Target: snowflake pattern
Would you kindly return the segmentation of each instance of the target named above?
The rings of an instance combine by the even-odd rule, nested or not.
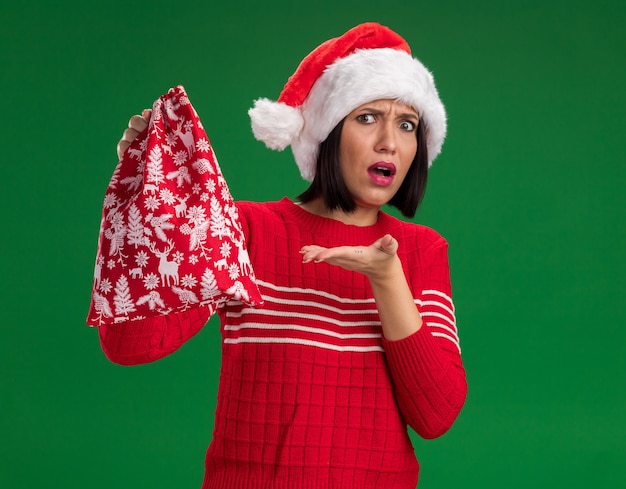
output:
[[[186,275],[182,277],[181,282],[182,286],[191,289],[195,287],[197,285],[198,281],[192,274],[186,274]]]
[[[148,263],[149,258],[148,254],[144,251],[139,251],[135,256],[135,262],[137,266],[141,268],[145,267]]]
[[[239,266],[237,263],[233,263],[229,265],[228,270],[229,276],[232,280],[236,280],[239,276],[240,275]]]
[[[110,193],[105,196],[103,207],[107,209],[114,207],[117,203],[117,196],[114,194]]]
[[[115,213],[114,213],[111,219],[111,227],[114,228],[118,228],[123,227],[123,223],[124,219],[122,214],[117,212]]]
[[[190,224],[199,225],[203,223],[206,219],[205,209],[200,206],[193,206],[187,210],[187,218]]]
[[[215,188],[216,188],[215,182],[210,180],[205,183],[205,187],[210,194],[211,192],[211,194],[215,192]]]
[[[186,164],[188,152],[184,150],[180,150],[175,153],[173,157],[173,160],[176,166],[182,166],[185,162]]]
[[[196,147],[198,151],[203,151],[208,152],[210,148],[209,142],[204,138],[200,138],[196,143]]]
[[[177,141],[177,137],[175,134],[171,133],[167,133],[165,136],[165,140],[167,145],[171,147],[175,146]]]
[[[145,288],[149,290],[155,289],[159,284],[160,283],[159,278],[155,273],[149,273],[143,278]]]
[[[160,206],[160,202],[159,201],[156,197],[150,196],[144,202],[144,207],[148,210],[153,211],[159,207]]]
[[[106,278],[101,280],[100,284],[99,289],[105,295],[109,293],[112,289],[113,288],[111,283],[108,278]]]
[[[220,247],[220,253],[222,257],[226,258],[230,257],[232,248],[230,244],[229,243],[225,241]]]
[[[208,305],[213,314],[226,300],[244,300],[253,306],[261,301],[247,254],[243,248],[244,239],[240,225],[235,218],[236,208],[221,172],[208,138],[182,87],[177,86],[154,103],[150,123],[144,137],[136,139],[116,166],[104,198],[102,221],[88,324],[95,325],[117,323],[173,313],[199,305]]]
[[[161,200],[164,204],[171,205],[177,201],[177,200],[173,193],[170,189],[162,189],[159,194]]]

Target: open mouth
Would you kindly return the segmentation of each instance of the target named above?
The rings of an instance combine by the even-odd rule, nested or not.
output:
[[[376,175],[387,178],[394,176],[396,172],[396,166],[392,163],[383,162],[379,162],[370,166],[368,169],[369,172]]]
[[[393,174],[391,169],[388,168],[376,167],[371,170],[372,172],[380,175],[385,177],[389,177]]]

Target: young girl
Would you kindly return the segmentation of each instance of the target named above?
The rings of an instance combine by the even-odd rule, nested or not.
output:
[[[295,202],[289,199],[266,203],[238,202],[237,207],[264,307],[254,308],[233,300],[221,308],[222,363],[213,437],[207,452],[203,488],[416,488],[419,469],[406,425],[425,438],[439,437],[450,428],[464,404],[467,388],[460,352],[450,286],[446,241],[430,228],[397,220],[379,209],[387,203],[396,207],[406,216],[413,217],[425,191],[428,168],[441,149],[446,130],[445,112],[430,73],[410,52],[408,45],[398,34],[378,24],[368,22],[322,44],[307,56],[286,84],[277,102],[260,99],[250,111],[254,135],[274,150],[291,146],[302,176],[312,184]],[[204,309],[192,309],[179,316],[99,327],[102,349],[112,361],[128,365],[152,361],[173,352],[202,328],[208,318]],[[130,143],[148,124],[150,110],[132,118],[117,149],[120,158]]]

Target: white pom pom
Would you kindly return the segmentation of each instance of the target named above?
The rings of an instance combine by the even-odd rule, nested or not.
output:
[[[283,103],[275,102],[263,98],[255,101],[254,107],[249,110],[248,113],[251,119],[252,128],[255,138],[265,143],[268,148],[278,150],[282,150],[292,143],[292,141],[298,137],[304,125],[304,120],[299,109],[287,105]]]

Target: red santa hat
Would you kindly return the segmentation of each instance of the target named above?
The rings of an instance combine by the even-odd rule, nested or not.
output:
[[[272,149],[282,150],[290,144],[302,176],[305,180],[312,181],[315,175],[319,146],[342,119],[353,110],[363,104],[380,99],[393,99],[411,106],[419,113],[420,123],[425,124],[429,167],[440,152],[446,133],[446,116],[444,107],[438,95],[432,75],[421,62],[411,55],[410,47],[402,37],[388,28],[376,23],[364,23],[353,28],[341,36],[326,41],[304,58],[295,72],[288,80],[276,102],[264,98],[258,99],[249,111],[254,136]]]

